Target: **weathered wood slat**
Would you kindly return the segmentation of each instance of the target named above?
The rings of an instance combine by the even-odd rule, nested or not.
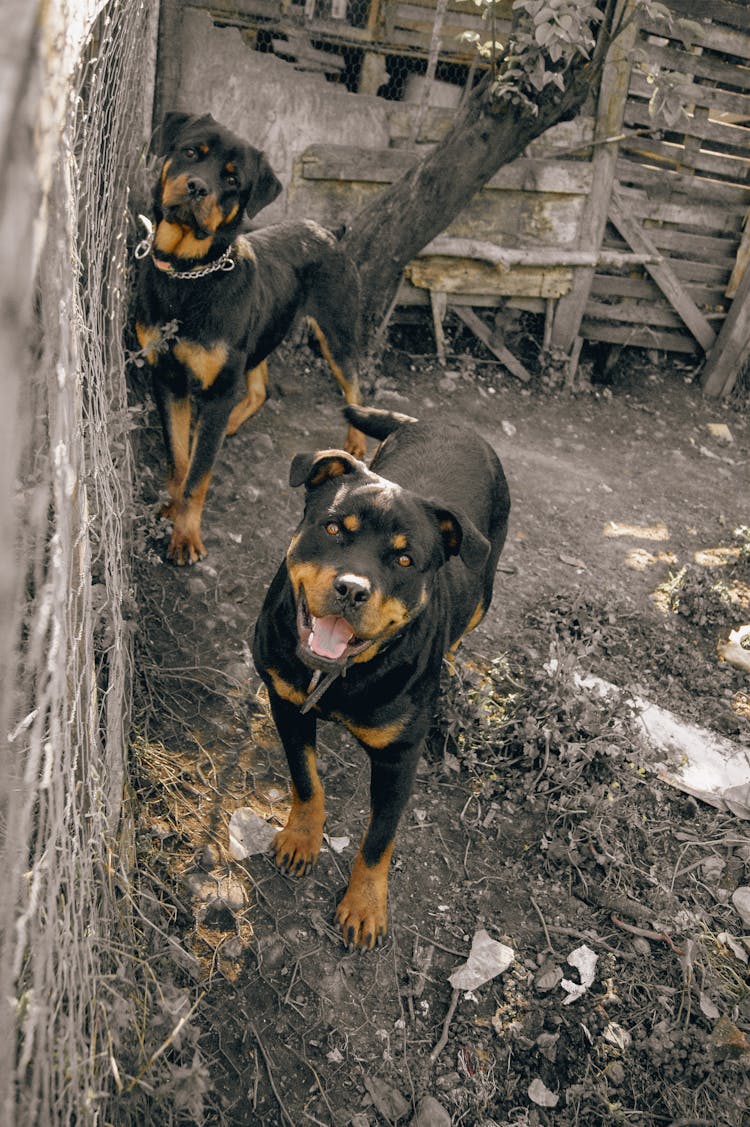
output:
[[[404,272],[406,278],[415,286],[451,294],[455,293],[505,296],[521,294],[549,298],[556,298],[569,291],[572,279],[572,269],[559,267],[534,267],[520,266],[510,270],[500,270],[488,264],[467,259],[433,256],[415,260],[408,265]]]
[[[728,395],[733,388],[743,366],[750,356],[750,268],[744,274],[737,289],[731,308],[714,345],[707,359],[702,378],[704,392],[711,396]]]
[[[735,243],[739,237],[745,212],[745,208],[725,206],[716,208],[701,202],[692,203],[686,200],[675,203],[649,200],[644,194],[621,187],[620,191],[627,204],[629,213],[636,218],[657,223],[667,223],[686,227],[707,229],[715,233],[726,233]]]
[[[682,82],[674,82],[674,88],[680,95],[686,105],[699,106],[750,118],[750,95],[718,89],[710,85],[695,83],[686,80]],[[634,71],[631,76],[630,95],[648,99],[652,96],[654,89],[653,85],[649,84],[644,74]],[[737,67],[730,67],[727,64],[722,81],[731,82]]]
[[[586,309],[586,318],[590,319],[610,321],[616,323],[628,323],[649,326],[683,329],[683,321],[665,300],[642,302],[623,299],[615,303],[598,302],[590,299]],[[716,313],[710,316],[717,321],[722,321],[725,315]]]
[[[417,161],[418,153],[403,149],[365,149],[346,146],[315,145],[307,148],[301,157],[300,168],[303,178],[321,180],[366,181],[376,183],[392,183]],[[511,190],[546,192],[553,194],[587,195],[591,185],[591,171],[588,165],[567,161],[520,158],[497,172],[482,190]]]
[[[579,249],[594,252],[600,249],[606,227],[609,198],[614,181],[618,152],[618,144],[607,139],[620,135],[637,31],[637,22],[633,21],[611,46],[603,70],[598,97],[595,138],[599,143],[595,149],[592,163],[593,181],[591,191],[586,200],[582,221]],[[571,355],[586,306],[594,273],[593,268],[582,268],[576,271],[570,294],[558,302],[553,321],[550,339],[552,347],[560,349],[567,355]],[[618,6],[616,16],[633,10],[630,0],[623,0]]]
[[[584,318],[581,327],[581,335],[588,340],[620,344],[632,347],[638,347],[693,354],[697,352],[697,346],[694,338],[688,335],[664,331],[644,329],[633,326],[613,325]]]
[[[729,64],[726,60],[700,54],[695,54],[669,46],[664,46],[651,43],[644,46],[650,62],[658,64],[665,69],[679,72],[716,82],[726,83],[739,88],[750,90],[750,69]],[[728,69],[731,73],[731,78],[728,77]]]
[[[490,330],[473,311],[470,307],[454,307],[453,311],[491,351],[515,377],[524,382],[529,382],[531,378],[530,374],[521,362],[501,343],[495,340]]]
[[[736,185],[690,173],[681,173],[671,169],[658,169],[630,160],[624,157],[617,162],[617,175],[620,185],[632,185],[646,192],[649,198],[672,200],[687,199],[715,204],[721,202],[741,210],[750,206],[750,186]]]
[[[659,251],[672,251],[693,260],[708,260],[715,265],[721,265],[730,270],[735,255],[736,241],[698,234],[676,228],[648,227],[646,229],[651,240]]]
[[[662,163],[680,168],[689,168],[723,177],[736,183],[747,182],[750,175],[750,160],[739,155],[727,155],[701,150],[696,154],[687,153],[682,145],[629,134],[620,143],[622,151],[642,158],[655,164]]]
[[[597,273],[592,284],[591,294],[597,297],[626,297],[635,299],[655,301],[661,300],[661,292],[649,277],[637,278],[622,275]],[[683,283],[684,287],[699,307],[721,308],[729,305],[724,299],[724,287],[717,285],[713,286],[687,283]]]
[[[687,253],[692,249],[692,257],[670,257],[668,251],[673,248],[664,246],[657,248],[681,281],[721,286],[725,287],[729,278],[734,260],[727,255],[717,262],[712,261],[710,254],[701,255],[700,236],[688,241],[684,232],[670,232],[663,229],[653,228],[648,233],[658,235],[667,242],[681,241],[683,250]],[[626,252],[629,244],[624,240],[617,239],[608,229],[603,248],[619,252]]]
[[[750,37],[742,31],[724,27],[717,23],[713,24],[702,22],[700,33],[695,37],[694,45],[726,55],[731,55],[744,59],[750,59]],[[668,34],[665,29],[665,24],[660,21],[652,23],[644,19],[643,26],[643,31],[661,38]]]
[[[750,30],[750,14],[744,4],[744,0],[711,0],[710,6],[706,5],[706,0],[670,0],[670,8],[679,15],[694,19],[701,19],[710,14],[711,19],[738,29]]]
[[[685,115],[676,123],[667,121],[663,114],[650,115],[648,104],[630,100],[625,109],[624,120],[625,126],[667,131],[671,133],[713,142],[740,153],[747,152],[750,139],[750,130],[742,126],[705,119],[692,115]]]
[[[716,335],[710,324],[689,296],[667,262],[646,265],[646,269],[706,352],[713,345]],[[639,225],[626,214],[621,197],[614,191],[610,202],[609,217],[635,252],[642,253],[654,253],[656,249],[649,236]]]

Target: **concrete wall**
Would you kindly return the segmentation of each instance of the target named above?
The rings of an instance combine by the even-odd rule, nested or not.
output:
[[[209,13],[195,8],[184,9],[177,48],[179,85],[173,102],[160,106],[162,112],[171,109],[194,113],[211,112],[216,119],[265,152],[286,190],[290,182],[294,160],[311,144],[322,143],[384,148],[389,144],[387,105],[382,99],[350,94],[343,87],[327,82],[322,75],[303,73],[272,55],[255,52],[245,45],[238,29],[214,27]],[[262,215],[263,224],[284,218],[287,213],[287,190]]]

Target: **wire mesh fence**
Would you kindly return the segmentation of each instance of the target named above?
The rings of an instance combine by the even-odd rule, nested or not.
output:
[[[39,79],[32,161],[45,190],[34,229],[47,232],[40,246],[34,287],[33,338],[17,363],[24,368],[16,475],[17,529],[15,589],[20,603],[14,665],[2,689],[9,730],[4,735],[6,769],[0,777],[0,985],[9,1020],[0,1059],[0,1117],[5,1125],[104,1123],[109,1093],[119,1086],[113,1053],[108,988],[121,951],[128,947],[128,909],[115,880],[122,869],[120,836],[130,692],[128,520],[130,509],[131,457],[122,342],[126,297],[127,188],[142,146],[149,79],[148,28],[155,15],[155,0],[57,0],[39,7],[38,24],[25,64]]]

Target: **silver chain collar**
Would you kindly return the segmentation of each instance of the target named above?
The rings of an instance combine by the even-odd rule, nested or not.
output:
[[[232,271],[236,264],[232,256],[232,246],[230,245],[219,258],[205,266],[185,271],[177,271],[169,264],[166,269],[157,268],[168,277],[175,279],[194,280],[208,275],[218,271],[227,272]],[[134,252],[135,258],[139,260],[153,254],[154,230],[152,222],[144,215],[138,216],[146,230],[146,236],[137,245]]]

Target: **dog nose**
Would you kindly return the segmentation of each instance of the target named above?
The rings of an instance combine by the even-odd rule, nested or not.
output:
[[[367,578],[351,574],[343,574],[338,576],[333,585],[339,600],[354,606],[360,605],[367,601],[371,593],[371,585]]]
[[[208,186],[203,180],[197,177],[191,177],[187,182],[187,189],[190,195],[197,199],[201,199],[208,195]]]

